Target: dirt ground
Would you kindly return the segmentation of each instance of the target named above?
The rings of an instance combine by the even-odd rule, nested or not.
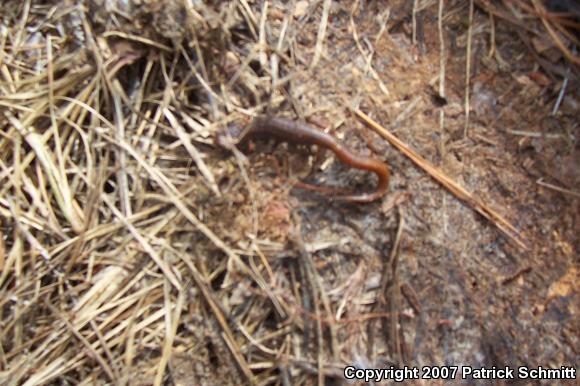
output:
[[[50,109],[28,120],[28,108],[35,108],[32,70],[20,72],[15,40],[4,39],[3,80],[0,108],[3,133],[1,183],[2,237],[0,380],[5,384],[197,384],[351,384],[343,376],[343,367],[371,368],[441,366],[578,368],[580,341],[580,218],[579,67],[568,63],[548,35],[522,29],[476,2],[469,34],[469,2],[447,1],[439,19],[437,1],[425,1],[413,24],[413,1],[309,2],[280,2],[262,2],[236,1],[204,7],[206,40],[179,42],[189,37],[177,2],[159,2],[152,24],[167,48],[182,43],[182,50],[168,51],[120,34],[105,21],[112,16],[95,1],[86,15],[101,50],[104,44],[127,59],[108,80],[101,80],[106,96],[82,99],[80,92],[101,69],[116,64],[79,49],[51,53],[56,58],[71,54],[71,65],[54,72],[55,81],[86,72],[76,89],[64,89],[56,104],[59,123],[72,195],[84,213],[82,231],[75,233],[61,203],[52,195],[42,160],[22,165],[27,153],[40,154],[17,123],[44,133],[51,130]],[[218,132],[239,130],[250,111],[308,121],[324,129],[358,153],[386,161],[392,170],[388,194],[369,205],[334,201],[326,195],[293,186],[297,179],[361,192],[376,183],[372,174],[350,168],[326,153],[320,158],[311,147],[261,140],[252,141],[240,154],[213,142]],[[438,183],[352,113],[360,109],[517,228],[524,245],[520,245]],[[30,27],[46,33],[53,27],[32,23],[35,10],[49,21],[66,17],[31,4]],[[22,7],[12,2],[3,25],[16,27],[22,19]],[[75,111],[66,111],[67,98],[80,100],[100,114]],[[58,141],[51,137],[43,144],[58,161]],[[116,81],[135,105],[114,98]],[[64,23],[68,31],[86,35],[84,24]],[[474,380],[456,378],[434,384],[482,384]],[[466,72],[469,76],[469,114],[466,118]],[[94,162],[82,155],[85,139]],[[513,384],[552,384],[547,381],[517,381]],[[328,22],[321,40],[321,19]],[[119,110],[125,131],[119,132]],[[48,203],[45,217],[40,202]],[[471,56],[466,69],[468,41]]]

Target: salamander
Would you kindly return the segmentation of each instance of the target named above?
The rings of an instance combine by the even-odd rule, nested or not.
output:
[[[333,151],[340,161],[347,165],[358,169],[365,170],[375,173],[378,178],[378,184],[376,189],[370,192],[356,193],[333,197],[333,199],[357,203],[366,203],[374,201],[380,198],[387,192],[390,175],[390,169],[385,163],[376,159],[367,157],[360,156],[352,152],[336,139],[332,136],[322,131],[309,126],[304,123],[283,118],[270,116],[257,116],[238,138],[238,143],[242,143],[253,137],[273,137],[279,140],[300,144],[305,144],[316,145]]]

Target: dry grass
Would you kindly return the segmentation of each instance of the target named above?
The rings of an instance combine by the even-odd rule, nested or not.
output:
[[[71,1],[5,1],[0,28],[0,295],[0,383],[8,385],[77,384],[325,384],[325,378],[341,379],[345,364],[369,367],[377,363],[410,364],[413,347],[402,326],[422,311],[416,293],[400,276],[398,261],[405,225],[405,210],[397,207],[408,200],[404,192],[387,199],[383,207],[372,207],[376,215],[370,242],[361,221],[348,232],[328,219],[354,217],[368,209],[337,211],[315,215],[314,223],[331,225],[316,229],[296,212],[321,203],[297,202],[288,195],[291,187],[274,177],[258,183],[245,156],[234,149],[234,156],[214,144],[215,132],[238,126],[256,113],[292,111],[303,120],[321,113],[333,131],[354,120],[349,109],[368,105],[379,111],[395,109],[394,91],[374,61],[375,47],[393,43],[386,30],[391,8],[376,16],[358,2],[346,5],[329,1],[258,2],[239,0],[208,5],[191,1],[127,2],[87,1],[87,9]],[[578,39],[565,28],[570,19],[550,15],[538,0],[520,5],[475,0],[478,9],[489,12],[493,29],[496,17],[514,24],[545,71],[556,77],[561,66],[545,61],[532,47],[545,47],[547,35],[575,72],[579,54],[570,48]],[[312,83],[334,59],[327,52],[342,16],[353,54],[349,76],[369,82],[348,90],[330,87],[337,73]],[[463,190],[458,194],[486,215],[519,244],[524,245],[514,225]],[[364,17],[381,25],[373,41],[358,23]],[[405,122],[422,99],[418,98],[405,106],[392,128]],[[438,4],[423,1],[413,5],[413,36],[417,36],[415,14]],[[543,182],[544,186],[578,197],[578,191]],[[445,60],[441,60],[440,97],[445,97]],[[469,80],[466,76],[465,109],[469,113]],[[260,173],[268,175],[268,159]],[[402,62],[412,55],[399,52]],[[462,38],[472,39],[472,28]],[[446,126],[441,112],[441,131]],[[520,20],[533,18],[534,25]]]

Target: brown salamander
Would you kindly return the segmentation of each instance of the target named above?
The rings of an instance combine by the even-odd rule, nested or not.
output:
[[[366,203],[374,201],[380,198],[387,192],[390,173],[390,169],[385,163],[373,158],[363,157],[353,153],[332,136],[320,130],[311,127],[304,123],[298,122],[283,118],[268,116],[257,116],[251,123],[238,139],[238,143],[244,142],[251,137],[273,137],[280,140],[300,144],[311,144],[332,150],[340,161],[355,168],[369,171],[375,173],[378,178],[378,184],[376,189],[371,192],[343,195],[333,197],[333,199],[341,200],[358,203]]]

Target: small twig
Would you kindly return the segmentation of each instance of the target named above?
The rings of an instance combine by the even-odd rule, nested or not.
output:
[[[123,149],[117,148],[116,153],[118,158],[119,166],[117,174],[117,180],[119,187],[120,202],[122,211],[125,217],[131,216],[132,214],[131,201],[129,191],[129,184],[127,172],[127,154]],[[125,129],[125,125],[123,117],[123,113],[119,96],[111,90],[114,108],[114,120],[116,128],[116,136],[120,141],[124,141],[126,138]]]
[[[536,138],[546,138],[551,139],[566,138],[566,136],[562,134],[556,133],[551,133],[537,132],[521,130],[517,130],[508,129],[506,132],[513,135],[518,136]],[[569,136],[568,138],[573,138],[573,136]]]
[[[571,66],[572,65],[568,64],[566,70],[566,72],[558,97],[551,113],[552,115],[556,115],[559,109],[561,103],[565,94],[569,80]]]
[[[173,49],[156,41],[147,38],[142,36],[137,36],[133,34],[129,34],[121,31],[107,31],[102,33],[101,37],[106,38],[111,37],[115,37],[137,42],[157,48],[163,51],[171,53]]]
[[[280,80],[280,68],[279,64],[280,62],[280,58],[277,52],[283,52],[284,43],[287,36],[286,34],[290,20],[292,19],[289,11],[285,16],[281,27],[277,44],[276,49],[270,57],[271,68],[272,90],[276,90],[277,87],[281,87]],[[271,99],[273,98],[275,93],[272,91]]]
[[[177,334],[177,329],[179,325],[182,310],[185,300],[186,291],[189,287],[189,283],[180,290],[175,305],[172,307],[170,300],[170,284],[166,279],[164,282],[165,313],[166,331],[162,354],[159,363],[154,381],[154,386],[160,386],[163,381],[163,377],[167,365],[171,356],[174,342]],[[173,307],[173,313],[171,312]]]
[[[266,23],[268,12],[268,5],[269,5],[268,1],[264,1],[262,5],[261,15],[260,19],[259,30],[259,47],[260,45],[259,58],[260,64],[262,68],[268,68],[268,63],[266,49],[268,47],[266,33]]]
[[[570,195],[575,197],[580,198],[580,192],[575,191],[559,187],[555,185],[548,183],[542,181],[542,177],[540,179],[536,181],[537,184],[544,187],[557,191],[561,193]]]
[[[318,30],[317,39],[315,49],[314,57],[310,67],[313,68],[317,65],[319,60],[322,55],[323,47],[328,20],[329,12],[332,0],[324,0],[323,9],[321,19]]]
[[[532,0],[534,6],[539,15],[544,26],[553,40],[556,45],[564,55],[569,61],[576,65],[580,65],[580,58],[574,55],[574,53],[569,50],[558,35],[553,29],[548,19],[544,16],[546,12],[542,4],[537,0]]]
[[[527,273],[531,271],[533,267],[529,266],[525,266],[513,274],[509,276],[502,279],[501,282],[502,285],[506,285],[511,283],[515,280],[522,276],[522,275]]]
[[[438,32],[440,48],[440,62],[439,85],[439,96],[443,98],[445,97],[445,71],[446,55],[445,42],[443,34],[443,10],[444,2],[443,0],[439,0],[438,15]]]
[[[385,318],[385,337],[390,345],[391,350],[396,356],[396,360],[401,364],[405,363],[402,353],[401,340],[398,332],[400,301],[400,290],[398,276],[399,249],[404,227],[404,215],[399,208],[399,222],[394,243],[389,256],[389,260],[384,262],[380,288],[377,301],[379,307],[384,308],[389,316]]]
[[[440,50],[439,87],[439,97],[445,98],[445,85],[446,63],[446,53],[443,26],[443,14],[444,2],[443,0],[439,0],[438,15],[438,31]],[[444,128],[445,116],[445,109],[439,109],[439,129],[441,134],[440,136],[439,149],[441,158],[445,158],[445,132]]]
[[[516,228],[499,214],[487,206],[487,205],[467,191],[456,182],[413,150],[378,123],[359,110],[354,110],[355,114],[401,152],[450,192],[477,212],[493,223],[500,231],[524,250],[528,250],[527,240]]]
[[[494,54],[496,49],[495,36],[496,31],[495,30],[495,22],[493,13],[490,11],[488,11],[490,20],[490,41],[489,43],[490,47],[488,55],[488,58],[492,58]]]
[[[413,0],[412,21],[412,44],[416,46],[417,40],[417,12],[418,0]]]
[[[470,84],[471,72],[472,38],[473,24],[474,2],[473,0],[470,0],[469,7],[469,23],[467,40],[466,59],[465,82],[465,116],[464,137],[467,137],[469,124],[470,112]]]

